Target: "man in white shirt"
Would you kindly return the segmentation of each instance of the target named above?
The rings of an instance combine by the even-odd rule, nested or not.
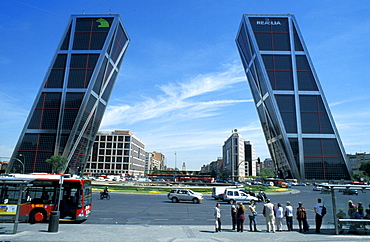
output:
[[[270,199],[267,199],[265,205],[264,203],[263,214],[265,216],[266,220],[267,231],[265,232],[271,232],[275,233],[275,219],[274,210],[274,206],[271,202]]]
[[[284,213],[285,213],[287,227],[288,229],[288,231],[293,231],[293,208],[290,204],[290,201],[287,201]]]
[[[221,219],[221,214],[220,203],[217,203],[214,209],[215,223],[215,231],[217,232],[221,232],[221,222],[220,217]]]
[[[318,203],[314,206],[315,217],[316,227],[316,233],[320,233],[320,229],[322,224],[322,217],[323,219],[322,213],[322,209],[324,205],[323,206],[322,201],[319,197],[318,199]]]

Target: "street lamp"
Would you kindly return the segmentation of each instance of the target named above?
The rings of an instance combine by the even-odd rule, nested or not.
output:
[[[14,159],[21,163],[22,167],[22,174],[26,173],[25,172],[25,166],[23,162],[19,159],[14,157],[13,159]],[[19,154],[19,156],[23,156],[24,157],[22,154]]]

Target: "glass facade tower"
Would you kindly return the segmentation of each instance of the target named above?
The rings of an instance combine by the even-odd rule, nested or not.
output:
[[[300,180],[310,179],[325,180],[331,180],[350,179],[349,167],[347,161],[344,148],[342,144],[327,102],[295,19],[293,15],[243,15],[236,39],[238,49],[243,64],[271,157],[274,161],[281,178],[296,178]]]
[[[8,167],[7,172],[22,172],[26,173],[39,172],[51,172],[51,166],[44,161],[54,155],[61,155],[68,158],[68,173],[76,174],[85,167],[88,158],[114,85],[126,50],[129,43],[129,39],[119,15],[110,14],[108,15],[72,15],[64,33],[41,86],[14,151]]]

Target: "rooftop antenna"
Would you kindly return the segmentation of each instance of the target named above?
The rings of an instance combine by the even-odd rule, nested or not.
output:
[[[109,9],[109,14],[111,14],[111,9]]]
[[[82,15],[86,14],[84,12],[84,10],[83,8]]]

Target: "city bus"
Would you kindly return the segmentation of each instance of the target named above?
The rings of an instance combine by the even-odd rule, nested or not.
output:
[[[17,205],[20,199],[19,221],[29,222],[32,223],[45,222],[49,219],[51,211],[59,211],[61,221],[78,221],[83,222],[89,217],[92,207],[92,190],[91,181],[88,179],[73,178],[68,175],[32,174],[27,175],[23,174],[11,174],[10,177],[0,177],[0,216],[15,215],[17,209]],[[20,182],[27,183],[25,186],[19,186]],[[23,190],[20,198],[20,189]]]
[[[265,178],[264,181],[264,183],[271,182],[273,182],[274,186],[284,187],[285,183],[284,185],[284,181],[283,179],[273,178]]]

